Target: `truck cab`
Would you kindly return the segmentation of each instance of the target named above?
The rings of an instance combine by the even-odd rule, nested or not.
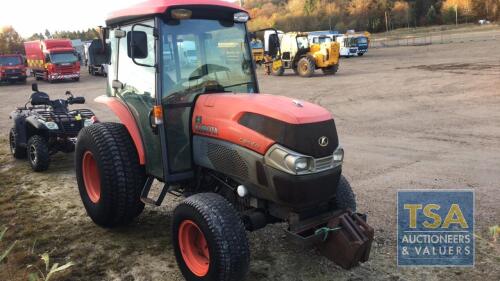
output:
[[[19,81],[25,83],[27,78],[26,71],[25,62],[24,64],[24,59],[21,55],[17,54],[6,54],[4,55],[0,55],[0,82],[15,82]]]
[[[336,43],[337,41],[340,45],[340,55],[343,57],[348,57],[357,56],[358,52],[358,47],[356,43],[356,37],[355,37],[351,35],[340,35],[335,37]]]
[[[78,81],[80,77],[80,60],[78,54],[72,45],[71,40],[67,39],[49,39],[26,42],[24,43],[27,59],[28,67],[30,67],[36,80],[46,80],[50,82],[69,79]]]
[[[355,44],[358,49],[357,55],[359,56],[363,56],[364,54],[368,52],[369,42],[369,40],[367,36],[361,35],[356,35],[354,38]]]

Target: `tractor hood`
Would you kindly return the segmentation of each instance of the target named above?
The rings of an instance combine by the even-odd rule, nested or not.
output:
[[[326,109],[311,103],[280,96],[261,94],[204,94],[197,99],[193,115],[192,125],[194,134],[208,136],[228,141],[246,147],[263,155],[271,145],[278,143],[297,152],[316,157],[325,157],[331,155],[338,144],[338,140],[335,125],[332,116]],[[327,137],[330,142],[320,147],[318,140],[323,137]]]

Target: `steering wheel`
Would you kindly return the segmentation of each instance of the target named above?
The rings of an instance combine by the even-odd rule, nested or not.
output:
[[[200,66],[193,71],[190,75],[188,79],[189,81],[199,79],[211,73],[222,72],[228,72],[231,70],[230,69],[224,66],[213,64],[205,64],[201,66]]]

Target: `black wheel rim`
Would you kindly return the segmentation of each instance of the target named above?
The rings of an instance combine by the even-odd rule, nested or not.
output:
[[[15,137],[13,133],[11,132],[9,136],[9,140],[10,144],[11,153],[14,154],[16,150]]]
[[[31,145],[29,149],[29,154],[30,160],[33,165],[35,165],[37,161],[37,156],[36,149],[34,145]]]

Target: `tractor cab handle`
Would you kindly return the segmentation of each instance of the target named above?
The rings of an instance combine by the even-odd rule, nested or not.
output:
[[[151,128],[154,134],[158,134],[158,127],[155,123],[154,112],[154,107],[153,107],[148,114],[148,121]]]

